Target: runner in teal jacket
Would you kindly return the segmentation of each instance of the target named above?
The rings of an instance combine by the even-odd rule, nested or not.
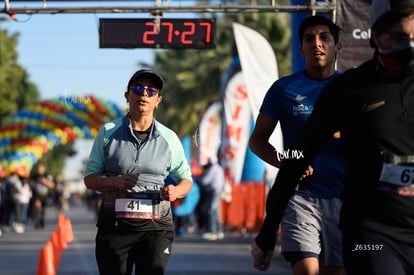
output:
[[[154,111],[162,100],[160,93],[163,86],[163,80],[159,75],[147,70],[139,70],[132,76],[127,86],[125,97],[130,107],[127,115],[102,126],[94,142],[85,173],[85,183],[88,188],[104,193],[103,201],[97,222],[98,230],[96,238],[96,257],[100,273],[109,275],[122,274],[131,274],[134,265],[137,274],[163,275],[171,252],[171,247],[174,236],[173,222],[170,202],[183,197],[192,189],[192,177],[189,163],[185,156],[183,147],[177,135],[154,118]],[[169,174],[177,184],[164,186],[165,179]]]

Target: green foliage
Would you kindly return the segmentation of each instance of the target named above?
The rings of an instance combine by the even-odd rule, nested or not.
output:
[[[156,113],[157,119],[172,128],[181,137],[194,134],[205,111],[209,105],[219,99],[219,90],[221,78],[224,71],[229,65],[232,59],[231,48],[233,39],[232,22],[237,22],[259,31],[262,35],[266,37],[274,49],[278,63],[280,76],[289,74],[291,69],[290,64],[290,18],[288,14],[274,13],[269,14],[263,13],[243,13],[239,14],[230,14],[217,18],[217,48],[211,49],[195,50],[197,49],[165,50],[157,52],[154,63],[152,67],[164,77],[166,82],[162,92],[163,101]]]
[[[29,76],[25,69],[17,63],[18,55],[16,48],[18,42],[19,34],[14,34],[10,35],[7,31],[0,29],[0,120],[33,102],[38,99],[39,95],[37,87],[29,81]]]
[[[74,156],[76,153],[73,148],[73,144],[72,143],[68,143],[68,144],[55,147],[54,149],[47,152],[39,161],[44,162],[47,168],[47,173],[53,176],[54,178],[57,174],[61,173],[65,163],[66,157]]]

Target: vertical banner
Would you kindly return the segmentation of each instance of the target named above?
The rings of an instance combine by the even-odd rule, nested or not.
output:
[[[276,57],[272,48],[268,41],[258,32],[241,24],[233,23],[233,30],[241,64],[242,72],[244,76],[249,94],[248,98],[254,119],[256,119],[259,112],[259,109],[267,90],[278,77],[278,71]]]
[[[217,161],[219,149],[221,142],[221,138],[222,120],[221,116],[223,107],[221,102],[215,102],[208,107],[206,111],[201,120],[199,127],[199,131],[197,135],[197,139],[196,144],[198,148],[198,161],[200,165],[204,165],[208,163],[209,160]]]
[[[342,0],[340,1],[336,1],[337,5],[337,18],[336,22],[342,30],[342,32],[340,40],[343,46],[342,50],[338,56],[337,62],[338,70],[343,72],[347,70],[358,66],[364,62],[372,58],[373,54],[373,50],[369,44],[371,33],[369,21],[369,12],[372,0],[362,0],[358,1],[350,0]]]
[[[239,56],[243,75],[246,83],[250,108],[255,122],[264,97],[267,91],[270,87],[278,78],[278,69],[276,56],[270,44],[266,38],[257,31],[243,25],[237,23],[233,23],[233,28],[237,49]],[[283,138],[279,122],[269,141],[277,150],[283,151]],[[245,168],[257,167],[257,162],[265,163],[256,157],[250,155],[251,153],[248,149]],[[243,179],[252,179],[264,176],[262,175],[251,175],[246,172],[256,173],[258,169],[245,169]],[[267,176],[273,178],[276,176],[278,169],[266,163]]]
[[[224,169],[225,169],[227,182],[231,184],[240,184],[243,169],[245,156],[250,132],[250,124],[252,116],[248,99],[248,95],[243,75],[240,71],[234,73],[228,82],[225,89],[223,102],[224,108],[223,131],[221,153],[221,163]]]

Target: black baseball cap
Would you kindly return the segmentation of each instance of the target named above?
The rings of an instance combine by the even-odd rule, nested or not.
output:
[[[133,82],[134,82],[138,79],[149,79],[153,81],[157,88],[161,90],[163,87],[164,81],[162,77],[156,73],[155,73],[150,70],[146,69],[142,69],[137,71],[136,71],[129,80],[127,88],[129,89]]]

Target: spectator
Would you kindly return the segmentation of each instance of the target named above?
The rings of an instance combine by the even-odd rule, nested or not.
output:
[[[44,163],[38,162],[35,167],[35,172],[31,178],[33,190],[32,208],[34,225],[36,229],[45,228],[45,221],[46,209],[51,192],[54,189],[55,185],[51,176],[46,173],[46,167]]]
[[[209,161],[203,168],[203,174],[198,180],[200,185],[201,191],[204,197],[205,206],[207,211],[207,232],[202,235],[202,238],[209,240],[213,240],[222,239],[224,236],[223,225],[221,221],[221,197],[225,182],[225,177],[224,170],[217,161]]]
[[[17,172],[13,172],[7,177],[6,182],[7,197],[6,206],[6,213],[8,221],[8,227],[13,229],[17,233],[23,233],[24,231],[23,225],[20,223],[22,214],[21,210],[20,197],[23,190],[23,185],[22,181]]]
[[[59,211],[65,211],[69,209],[70,194],[68,190],[66,181],[64,179],[62,174],[58,173],[55,177],[54,182],[55,180],[55,200]]]
[[[23,229],[22,231],[24,232],[26,227],[28,223],[30,202],[33,194],[32,193],[32,189],[29,180],[28,176],[25,176],[21,178],[22,184],[22,189],[19,195],[18,199],[20,203],[20,206],[21,218],[19,222],[21,226],[19,226]]]

